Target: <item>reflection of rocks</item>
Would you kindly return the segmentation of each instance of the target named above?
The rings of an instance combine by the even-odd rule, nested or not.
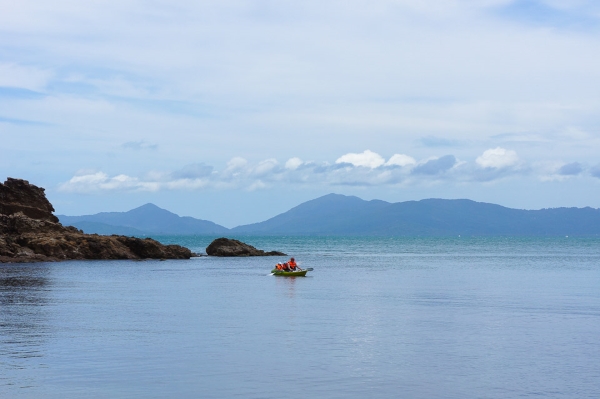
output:
[[[23,277],[0,277],[0,287],[5,288],[12,287],[37,288],[42,287],[46,284],[46,280],[41,278]]]
[[[44,292],[48,284],[48,280],[47,276],[49,272],[47,268],[30,265],[5,265],[0,268],[0,302],[3,310],[5,305],[10,304],[41,304],[46,301],[41,299],[40,293]]]
[[[45,196],[43,188],[36,187],[23,180],[8,178],[4,184],[0,184],[0,262],[22,262],[51,261],[73,259],[188,259],[193,255],[189,249],[176,245],[164,245],[150,238],[142,239],[115,235],[111,236],[88,235],[73,227],[63,227],[52,213],[54,209]]]
[[[255,247],[234,239],[222,238],[217,238],[206,249],[206,253],[211,256],[230,257],[266,256],[287,256],[284,253],[275,251],[266,252],[255,248]]]
[[[50,282],[48,277],[49,269],[40,265],[19,265],[13,264],[0,267],[0,352],[2,357],[19,362],[26,358],[39,357],[43,356],[43,348],[50,331],[47,320],[49,299],[48,295]],[[4,362],[4,366],[11,368],[11,361]],[[21,367],[18,362],[14,367]]]

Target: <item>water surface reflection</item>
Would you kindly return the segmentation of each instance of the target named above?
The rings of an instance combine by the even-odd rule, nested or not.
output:
[[[0,368],[21,368],[23,359],[42,357],[43,353],[42,349],[49,333],[48,318],[46,307],[49,303],[48,295],[50,283],[48,266],[42,264],[12,264],[8,265],[0,265]]]

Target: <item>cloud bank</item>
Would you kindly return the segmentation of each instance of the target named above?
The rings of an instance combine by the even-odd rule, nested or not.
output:
[[[497,147],[485,151],[472,161],[462,161],[450,154],[417,161],[406,154],[394,154],[387,161],[381,155],[369,150],[359,153],[348,153],[337,158],[335,162],[304,161],[297,157],[292,157],[282,163],[274,158],[252,163],[241,157],[232,158],[221,171],[204,163],[189,164],[178,170],[166,172],[148,172],[145,176],[138,177],[121,174],[112,177],[102,171],[81,171],[58,187],[61,191],[84,193],[104,191],[148,191],[171,190],[226,189],[259,190],[283,185],[338,186],[411,186],[446,181],[476,184],[525,175],[537,176],[541,180],[573,178],[584,174],[600,178],[600,167],[587,168],[579,162],[571,162],[550,169],[528,164],[517,156],[515,151]]]

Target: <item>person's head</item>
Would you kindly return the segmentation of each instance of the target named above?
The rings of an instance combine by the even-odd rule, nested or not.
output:
[[[293,257],[289,260],[294,261],[295,261],[295,259]]]

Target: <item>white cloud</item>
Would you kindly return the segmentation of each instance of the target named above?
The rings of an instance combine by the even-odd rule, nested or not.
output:
[[[259,162],[259,163],[254,169],[252,172],[254,176],[259,176],[259,177],[267,175],[269,173],[275,169],[279,164],[277,160],[273,158],[272,158]]]
[[[189,164],[175,171],[152,171],[138,177],[122,174],[110,177],[107,173],[91,170],[83,170],[58,187],[60,191],[85,193],[103,191],[202,190],[206,189],[225,190],[241,189],[250,191],[285,186],[320,188],[343,186],[373,187],[378,186],[425,186],[443,181],[465,184],[478,184],[516,177],[533,176],[542,181],[562,181],[576,177],[599,176],[596,168],[585,174],[588,168],[578,162],[567,163],[563,162],[541,163],[530,165],[520,160],[515,152],[498,147],[487,150],[473,162],[461,161],[451,154],[438,157],[429,157],[417,163],[413,158],[402,154],[395,154],[386,164],[381,164],[379,155],[369,151],[359,154],[346,154],[333,164],[326,162],[303,162],[298,158],[289,158],[284,168],[274,157],[254,163],[238,157],[231,159],[221,171],[204,163]],[[343,160],[353,160],[353,164]]]
[[[258,180],[254,182],[246,189],[249,191],[254,191],[267,188],[267,185],[263,182],[260,180]]]
[[[59,191],[85,193],[97,191],[128,191],[132,190],[147,191],[157,191],[160,187],[156,183],[141,181],[137,178],[121,174],[110,178],[106,173],[99,172],[93,173],[79,174],[59,186]]]
[[[89,193],[105,191],[149,191],[153,192],[161,190],[192,190],[205,188],[210,183],[208,179],[195,178],[176,178],[168,181],[164,178],[170,174],[148,174],[149,177],[154,177],[158,179],[143,180],[139,178],[121,174],[111,177],[107,174],[103,172],[96,172],[85,174],[79,174],[75,176],[68,181],[59,185],[59,191],[65,192],[84,193]]]
[[[390,166],[400,166],[402,167],[410,165],[416,164],[416,160],[413,158],[407,155],[401,154],[394,154],[386,163],[385,165]]]
[[[285,167],[286,169],[295,170],[300,166],[304,163],[303,162],[300,158],[294,157],[292,158],[291,158],[286,162]]]
[[[243,169],[248,163],[249,162],[245,159],[240,157],[234,157],[227,163],[227,167],[224,172],[233,173],[237,172]]]
[[[108,175],[102,172],[82,171],[77,173],[77,175],[70,179],[69,183],[76,184],[82,184],[86,185],[89,184],[93,185],[102,183],[108,180]]]
[[[519,164],[520,160],[515,151],[511,150],[507,150],[498,146],[497,148],[485,150],[483,154],[476,158],[476,164],[483,168],[488,168],[499,169],[513,167]]]
[[[366,149],[363,153],[349,153],[342,156],[338,158],[335,162],[337,164],[342,163],[346,163],[351,164],[355,166],[359,166],[371,168],[376,168],[380,166],[384,165],[385,161],[383,157],[376,153]]]

